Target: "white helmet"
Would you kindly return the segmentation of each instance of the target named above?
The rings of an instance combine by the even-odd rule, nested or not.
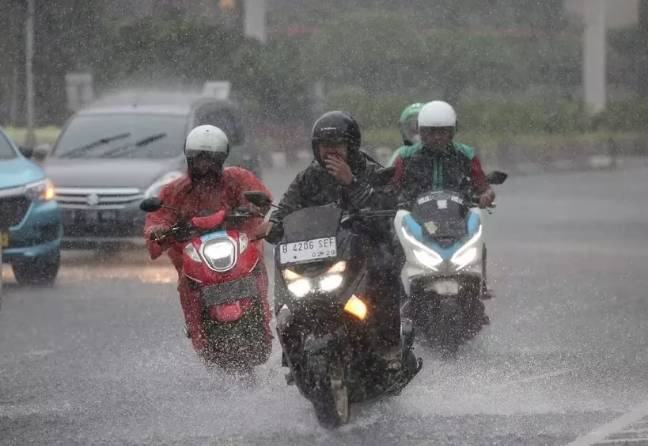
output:
[[[445,101],[432,101],[425,104],[420,111],[418,115],[418,124],[419,128],[424,127],[456,127],[457,119],[456,113],[453,107]]]
[[[227,136],[220,128],[210,125],[200,125],[191,130],[186,138],[185,149],[185,155],[188,159],[194,157],[201,153],[207,153],[212,155],[216,158],[220,158],[224,161],[229,152],[229,144]]]

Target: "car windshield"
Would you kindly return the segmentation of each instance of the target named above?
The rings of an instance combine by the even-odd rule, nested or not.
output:
[[[180,115],[107,114],[101,115],[80,116],[74,119],[63,133],[53,153],[53,157],[64,158],[108,158],[157,159],[174,157],[182,153],[184,145],[186,118]]]
[[[0,134],[0,159],[12,159],[16,157],[16,154],[13,148],[10,144],[8,140],[4,136]]]

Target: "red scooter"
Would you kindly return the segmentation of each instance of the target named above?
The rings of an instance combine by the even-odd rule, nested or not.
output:
[[[202,320],[207,346],[199,353],[208,365],[215,365],[230,372],[249,372],[255,366],[264,363],[270,355],[271,345],[264,304],[267,300],[267,277],[261,268],[263,260],[263,241],[250,240],[246,233],[235,229],[250,218],[262,216],[245,208],[239,208],[228,212],[222,210],[206,217],[195,217],[187,221],[181,219],[167,231],[152,238],[157,242],[179,244],[182,248],[182,271],[192,289],[199,290],[203,305]],[[154,212],[165,207],[159,198],[148,198],[139,205],[144,212]],[[251,194],[260,192],[247,192]]]

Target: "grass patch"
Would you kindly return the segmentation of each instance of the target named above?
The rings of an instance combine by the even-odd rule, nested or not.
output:
[[[35,129],[37,144],[47,144],[45,143],[53,144],[56,140],[62,128],[54,126],[48,126]],[[26,138],[26,128],[20,127],[6,127],[4,130],[15,143],[19,145],[24,145]]]

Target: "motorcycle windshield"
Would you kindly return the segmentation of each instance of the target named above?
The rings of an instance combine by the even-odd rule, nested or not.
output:
[[[423,228],[426,234],[431,238],[438,241],[443,245],[461,239],[467,235],[467,219],[469,207],[462,195],[451,191],[435,191],[423,194],[418,197],[412,209],[412,216]]]
[[[283,221],[284,235],[282,243],[289,243],[320,238],[331,237],[335,237],[337,232],[342,213],[341,209],[334,205],[324,205],[326,206],[309,207],[298,210],[285,217]]]
[[[283,222],[284,230],[284,236],[278,248],[279,252],[279,261],[280,265],[329,261],[337,257],[338,253],[337,238],[339,224],[342,214],[342,210],[334,205],[321,206],[304,208],[296,211],[285,217]]]

